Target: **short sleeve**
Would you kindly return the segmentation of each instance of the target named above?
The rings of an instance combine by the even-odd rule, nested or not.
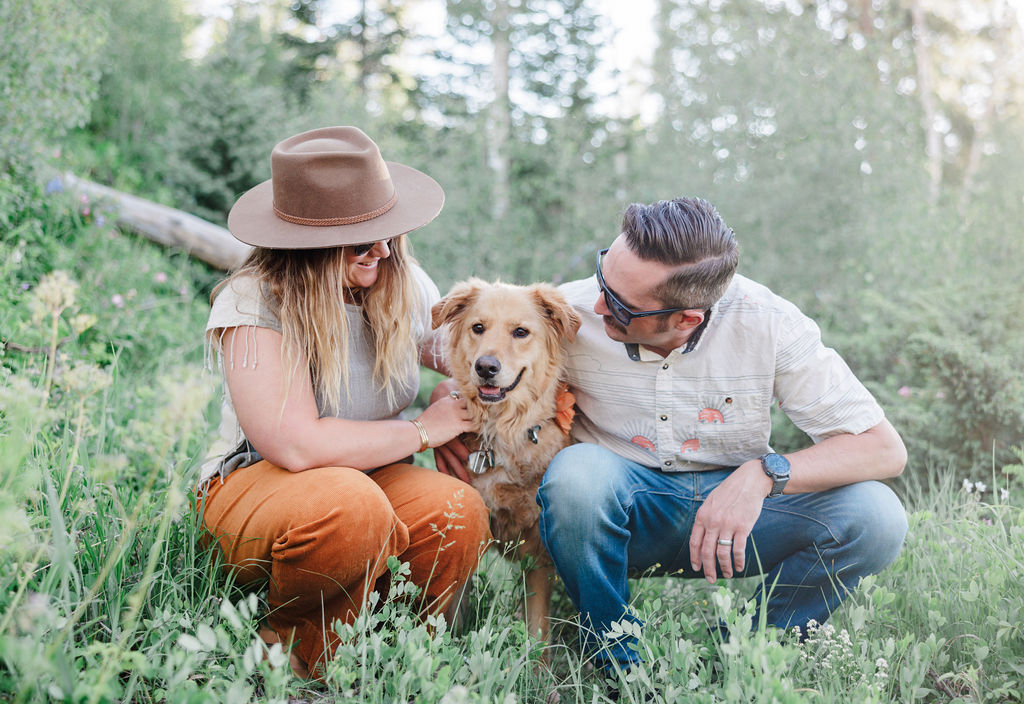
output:
[[[268,303],[267,297],[254,277],[234,277],[227,282],[214,300],[206,328],[207,334],[219,329],[243,326],[266,327],[281,333],[281,324],[276,314]]]
[[[786,415],[815,442],[841,433],[860,434],[884,420],[884,412],[871,394],[853,373],[837,352],[823,345],[818,325],[804,315],[796,313],[786,321],[777,340],[774,395]]]

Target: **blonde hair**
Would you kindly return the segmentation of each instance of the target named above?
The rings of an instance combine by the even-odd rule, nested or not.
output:
[[[418,362],[418,347],[413,326],[421,298],[410,266],[415,263],[403,234],[389,240],[390,256],[379,261],[377,281],[368,289],[353,289],[347,280],[345,263],[346,247],[299,250],[255,248],[239,268],[213,291],[211,301],[233,278],[247,276],[255,278],[268,307],[276,313],[282,325],[282,359],[285,369],[293,370],[301,357],[308,360],[311,380],[323,413],[336,415],[342,407],[341,388],[349,389],[349,334],[347,316],[342,307],[346,299],[360,303],[375,353],[373,378],[392,406]],[[292,374],[285,374],[283,397],[287,397]]]

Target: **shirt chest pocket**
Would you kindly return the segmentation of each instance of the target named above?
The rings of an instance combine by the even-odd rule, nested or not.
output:
[[[694,415],[688,424],[691,428],[702,449],[728,456],[744,456],[750,449],[766,445],[770,432],[770,399],[759,393],[728,393],[702,394],[696,399],[696,407],[691,411]]]

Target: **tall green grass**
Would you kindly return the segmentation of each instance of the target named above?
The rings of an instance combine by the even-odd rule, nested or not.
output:
[[[907,543],[898,561],[883,574],[865,580],[828,624],[812,630],[804,642],[751,621],[752,580],[706,583],[655,577],[634,582],[634,609],[648,623],[638,637],[645,664],[609,679],[594,669],[576,645],[577,623],[563,590],[555,589],[553,641],[545,646],[530,639],[517,613],[524,589],[520,567],[488,554],[465,597],[465,623],[455,631],[440,619],[422,623],[412,610],[403,566],[394,562],[391,593],[343,630],[343,644],[321,683],[293,679],[279,646],[268,649],[256,635],[263,594],[242,592],[218,576],[212,556],[200,548],[191,490],[212,429],[220,382],[201,368],[206,294],[217,275],[179,255],[170,255],[96,220],[102,206],[37,194],[29,213],[2,239],[1,272],[14,285],[0,296],[0,322],[8,348],[0,363],[0,700],[16,702],[236,702],[293,700],[371,702],[570,702],[639,701],[756,702],[1020,702],[1024,672],[1024,522],[1020,485],[1008,486],[1002,474],[966,477],[954,467],[910,467],[903,489],[911,518]],[[711,625],[727,624],[733,636],[723,643]]]

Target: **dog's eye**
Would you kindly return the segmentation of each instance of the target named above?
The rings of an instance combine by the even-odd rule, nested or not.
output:
[[[516,338],[525,338],[530,334],[529,330],[522,327],[518,327],[513,330],[512,335]]]
[[[485,330],[485,326],[480,323],[476,323],[472,325],[471,329],[473,333],[478,335],[483,334]]]

